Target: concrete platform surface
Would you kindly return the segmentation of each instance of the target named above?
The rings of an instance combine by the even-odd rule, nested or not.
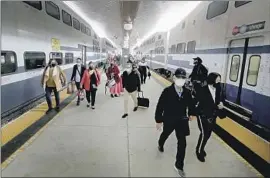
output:
[[[99,87],[96,102],[96,109],[87,108],[85,100],[78,108],[75,100],[50,122],[48,126],[25,150],[18,154],[14,161],[9,164],[2,172],[3,177],[76,177],[108,177],[174,177],[178,176],[173,168],[175,160],[177,142],[174,133],[169,137],[166,143],[164,153],[159,153],[157,149],[157,142],[160,132],[155,129],[154,114],[156,104],[163,87],[153,79],[147,80],[147,83],[141,87],[144,92],[144,96],[150,98],[150,107],[147,109],[140,109],[136,112],[132,112],[133,103],[130,97],[130,114],[126,120],[121,118],[124,110],[123,101],[123,96],[116,98],[112,98],[108,95],[104,95],[104,83]],[[187,139],[187,146],[185,164],[185,171],[188,177],[257,177],[256,172],[252,170],[216,139],[212,136],[206,147],[207,155],[205,164],[197,160],[195,153],[195,148],[199,133],[197,126],[197,121],[190,121],[191,134]]]

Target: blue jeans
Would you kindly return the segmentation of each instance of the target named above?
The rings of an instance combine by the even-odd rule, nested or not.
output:
[[[59,107],[60,102],[59,93],[56,88],[57,87],[47,87],[46,85],[45,93],[46,91],[45,97],[46,95],[46,99],[48,106],[49,109],[52,109],[52,105],[51,96],[52,91],[54,92],[56,104],[56,107]]]

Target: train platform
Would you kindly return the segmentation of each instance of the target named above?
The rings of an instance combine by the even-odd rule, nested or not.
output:
[[[80,106],[76,106],[76,100],[71,101],[68,105],[40,130],[34,135],[16,152],[9,157],[5,163],[4,168],[2,162],[2,176],[5,177],[118,177],[176,177],[178,176],[173,167],[175,160],[177,140],[174,133],[170,136],[165,145],[165,153],[160,153],[157,148],[157,143],[160,133],[155,127],[154,114],[156,105],[160,94],[164,87],[159,81],[158,77],[147,80],[146,84],[141,87],[144,92],[144,96],[150,99],[150,107],[146,109],[139,108],[136,112],[132,112],[133,104],[130,99],[129,105],[130,111],[128,118],[122,119],[121,117],[124,111],[123,96],[112,98],[104,93],[104,83],[100,85],[97,93],[95,110],[86,107],[86,103],[84,100]],[[210,139],[206,148],[207,152],[206,162],[202,163],[197,160],[195,153],[195,148],[199,134],[196,119],[190,122],[191,135],[187,139],[187,144],[185,164],[186,177],[260,177],[261,175],[238,155],[234,152],[220,139],[214,134]]]

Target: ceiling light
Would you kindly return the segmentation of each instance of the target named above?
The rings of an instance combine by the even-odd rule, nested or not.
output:
[[[165,32],[169,30],[175,26],[180,22],[191,12],[202,2],[200,1],[187,1],[186,4],[182,5],[182,7],[176,6],[172,6],[172,8],[167,10],[167,13],[163,14],[160,19],[156,24],[156,26],[151,29],[150,32],[138,41],[132,48],[133,49],[138,46],[139,46],[146,40],[150,37],[157,32],[161,32],[163,31]]]
[[[133,25],[131,24],[133,23],[125,23],[124,25],[124,29],[128,31],[132,30]]]

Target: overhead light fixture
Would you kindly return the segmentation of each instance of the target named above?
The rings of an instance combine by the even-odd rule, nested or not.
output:
[[[125,23],[124,25],[124,29],[128,31],[132,30],[133,25],[131,24],[133,23]]]
[[[102,25],[98,22],[90,19],[83,13],[82,9],[79,8],[74,2],[70,1],[63,1],[64,4],[68,6],[71,10],[79,16],[85,21],[89,24],[96,34],[101,38],[105,38],[114,46],[118,48],[121,48],[113,42],[110,38],[108,38],[105,32],[101,26]]]

